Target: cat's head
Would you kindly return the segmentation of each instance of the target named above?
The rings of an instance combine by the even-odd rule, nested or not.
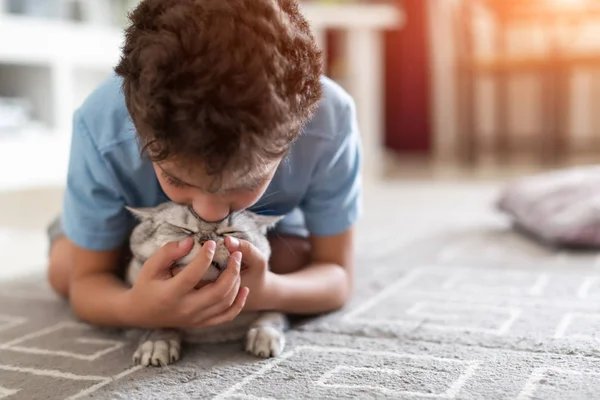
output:
[[[190,207],[171,202],[167,202],[151,208],[127,208],[141,221],[133,230],[130,239],[130,246],[133,256],[140,261],[144,262],[161,247],[170,241],[179,241],[189,237],[194,238],[194,246],[188,255],[177,261],[177,265],[183,267],[192,261],[199,252],[202,244],[210,239],[216,242],[216,247],[213,263],[204,276],[202,281],[213,281],[226,269],[229,253],[225,246],[225,237],[231,236],[248,241],[258,248],[268,259],[270,255],[270,247],[266,236],[267,230],[276,224],[282,217],[278,216],[265,216],[246,211],[233,213],[222,221],[214,223],[204,221],[196,215]]]

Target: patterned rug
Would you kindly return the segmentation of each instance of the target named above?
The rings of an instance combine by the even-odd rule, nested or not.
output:
[[[495,185],[411,184],[370,191],[366,203],[366,214],[359,228],[357,255],[356,293],[349,307],[333,314],[299,321],[289,333],[285,353],[276,359],[258,360],[244,353],[240,344],[188,346],[179,362],[163,369],[134,367],[130,358],[136,344],[117,330],[98,329],[75,321],[65,303],[54,298],[41,276],[0,284],[0,399],[6,399],[302,399],[597,399],[600,388],[600,260],[593,252],[575,253],[546,248],[513,231],[508,221],[493,210]]]

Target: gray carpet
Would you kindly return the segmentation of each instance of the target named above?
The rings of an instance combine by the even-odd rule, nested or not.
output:
[[[187,347],[180,362],[164,369],[132,367],[130,359],[135,345],[118,331],[96,329],[74,321],[66,305],[53,297],[40,276],[0,285],[0,398],[15,399],[267,399],[598,399],[600,391],[600,261],[596,254],[559,251],[542,246],[512,231],[508,222],[489,208],[495,191],[468,186],[436,186],[432,188],[417,185],[375,192],[367,200],[367,213],[358,233],[356,293],[349,307],[330,315],[299,321],[289,333],[286,351],[280,358],[263,361],[244,354],[240,344]]]

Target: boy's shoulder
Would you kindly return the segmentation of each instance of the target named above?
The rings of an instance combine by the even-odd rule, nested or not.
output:
[[[76,120],[75,123],[80,123],[85,126],[98,150],[101,152],[114,146],[130,142],[135,145],[136,134],[134,126],[125,103],[125,98],[122,89],[122,80],[117,74],[112,74],[92,91],[77,110],[75,116]]]
[[[324,139],[328,141],[339,141],[344,136],[350,133],[351,126],[354,122],[355,116],[355,105],[353,99],[343,87],[328,77],[323,76],[321,79],[323,90],[323,96],[315,113],[307,124],[304,129],[303,136]]]

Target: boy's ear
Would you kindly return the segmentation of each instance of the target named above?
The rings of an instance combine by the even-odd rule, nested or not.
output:
[[[126,206],[124,207],[141,221],[147,220],[152,218],[154,214],[154,208],[137,208]]]
[[[284,216],[272,216],[256,214],[254,216],[254,220],[257,227],[257,228],[261,229],[265,229],[267,230],[274,227],[278,222],[284,218]]]

